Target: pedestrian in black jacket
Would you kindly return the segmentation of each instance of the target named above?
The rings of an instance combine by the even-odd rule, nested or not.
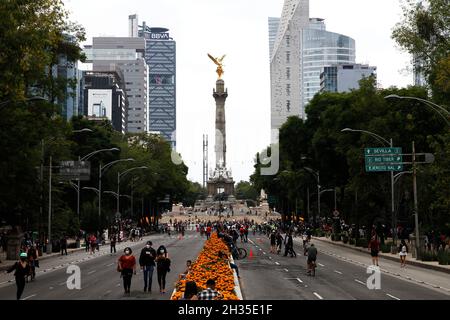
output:
[[[144,273],[144,292],[147,292],[147,288],[149,293],[150,291],[151,293],[152,282],[152,278],[155,265],[156,253],[156,252],[152,247],[152,242],[148,241],[146,245],[141,251],[140,257],[139,260],[139,264]]]
[[[29,275],[30,271],[30,267],[29,264],[27,260],[27,253],[23,252],[20,255],[20,260],[18,261],[12,266],[7,270],[7,273],[12,273],[10,272],[14,271],[15,281],[16,279],[17,292],[16,296],[17,300],[20,300],[20,298],[24,290],[25,284],[25,278]]]
[[[296,257],[296,254],[293,248],[293,243],[292,232],[289,232],[285,239],[285,252],[284,256],[288,256],[287,255],[289,252],[291,255],[291,257]]]

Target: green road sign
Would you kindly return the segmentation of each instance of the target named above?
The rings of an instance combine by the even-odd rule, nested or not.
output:
[[[403,171],[403,165],[402,148],[398,147],[387,148],[365,148],[365,160],[366,172],[371,172],[394,171]]]
[[[374,172],[393,171],[403,171],[403,166],[402,164],[392,165],[379,164],[369,165],[366,164],[366,172]]]
[[[366,156],[371,155],[390,155],[401,154],[402,152],[402,148],[398,147],[394,147],[390,148],[391,147],[387,147],[385,148],[365,148],[365,154]]]
[[[371,164],[394,164],[401,163],[403,162],[402,155],[388,156],[367,156],[366,154],[365,159],[365,161],[366,165]]]

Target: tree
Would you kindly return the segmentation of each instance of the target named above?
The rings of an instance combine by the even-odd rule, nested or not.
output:
[[[237,199],[241,199],[245,200],[248,199],[253,200],[257,200],[258,195],[258,191],[255,188],[250,182],[245,181],[241,181],[237,183],[235,190],[236,195]]]
[[[406,0],[403,6],[403,20],[396,25],[392,34],[393,38],[401,48],[409,53],[417,60],[420,67],[420,71],[424,73],[433,92],[433,98],[438,102],[445,103],[449,101],[450,95],[450,27],[450,6],[448,0],[429,0],[424,3],[413,0]]]

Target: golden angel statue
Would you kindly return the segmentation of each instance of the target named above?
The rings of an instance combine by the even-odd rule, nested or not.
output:
[[[222,62],[226,55],[224,55],[220,58],[215,58],[208,53],[208,57],[218,66],[216,70],[216,71],[218,75],[218,79],[221,79],[221,77],[224,72],[223,68],[223,64]]]

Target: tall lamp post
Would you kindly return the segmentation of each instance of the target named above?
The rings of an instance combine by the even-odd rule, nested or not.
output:
[[[394,196],[395,198],[394,189],[394,171],[390,170],[391,192],[391,208],[392,222],[392,226],[393,242],[395,247],[396,245],[396,241],[397,237],[396,236],[395,215],[395,201]],[[391,137],[390,141],[384,138],[379,135],[369,131],[363,130],[358,130],[349,128],[345,128],[340,131],[343,132],[359,132],[364,133],[370,135],[379,141],[384,145],[389,145],[392,149],[393,147],[393,140]]]
[[[52,254],[51,224],[52,202],[52,156],[50,156],[49,159],[49,195],[48,218],[48,235],[47,254]],[[75,130],[71,132],[75,133],[78,133],[91,131],[90,129],[84,128],[80,130]],[[42,152],[42,159],[44,158],[44,144],[45,140],[41,138]],[[41,182],[43,179],[43,166],[44,160],[42,160],[41,164]],[[42,100],[41,97],[36,97],[32,98],[29,99],[39,100]],[[54,137],[50,139],[47,141],[51,141],[56,139],[56,137]]]
[[[428,106],[441,116],[447,124],[448,125],[450,126],[450,120],[449,122],[450,116],[450,111],[443,107],[432,102],[431,101],[416,97],[410,96],[400,96],[395,94],[391,94],[391,95],[386,96],[383,98],[387,99],[391,98],[400,99],[414,100],[419,101],[426,104]]]
[[[148,167],[146,166],[140,166],[138,167],[134,167],[127,170],[121,173],[119,171],[117,174],[117,213],[121,212],[120,211],[120,179],[122,178],[128,173],[134,170],[141,169],[148,169]]]
[[[110,148],[108,149],[103,149],[97,150],[88,154],[83,157],[79,157],[79,161],[86,161],[90,158],[96,154],[103,152],[115,151],[119,151],[119,149],[117,148]],[[81,180],[77,179],[77,193],[78,191],[77,198],[77,213],[79,221],[80,221],[80,181]]]
[[[308,167],[304,167],[304,169],[313,174],[315,177],[317,181],[317,185],[318,203],[318,215],[320,219],[320,187],[321,189],[320,182],[320,173],[318,170],[317,172],[312,169]],[[316,220],[315,215],[313,221],[314,221],[314,225],[316,224]]]
[[[98,190],[99,190],[98,194],[99,200],[98,210],[99,218],[99,227],[100,229],[101,219],[101,197],[102,193],[101,189],[102,185],[101,183],[102,175],[113,165],[120,162],[136,161],[132,158],[127,158],[129,159],[121,159],[110,162],[102,166],[100,162],[99,169],[99,186]]]

